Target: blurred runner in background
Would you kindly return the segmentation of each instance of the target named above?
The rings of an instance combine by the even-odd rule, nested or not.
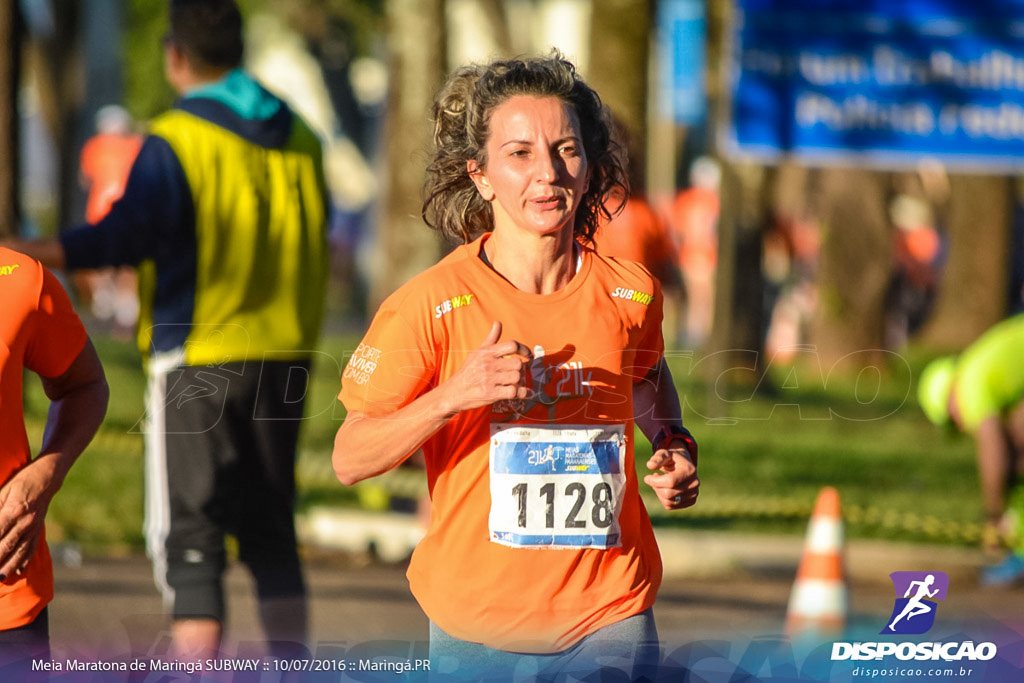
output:
[[[106,105],[95,114],[96,132],[84,145],[80,157],[80,175],[82,184],[88,193],[85,215],[86,223],[97,224],[108,214],[113,203],[123,195],[129,172],[142,145],[143,136],[134,131],[132,118],[125,109],[117,105]],[[134,267],[120,267],[77,271],[74,276],[76,288],[83,303],[91,307],[92,313],[101,320],[113,320],[115,334],[120,337],[128,337],[134,329],[139,313],[138,294]]]
[[[721,179],[721,170],[717,162],[709,157],[699,157],[692,163],[689,176],[690,186],[677,194],[670,208],[669,225],[671,234],[678,250],[678,262],[685,284],[687,300],[687,310],[685,322],[685,346],[700,346],[707,340],[712,328],[714,311],[714,281],[717,264],[718,226],[720,207],[719,190]]]
[[[919,402],[928,418],[935,424],[953,426],[973,436],[976,445],[985,522],[983,544],[986,550],[993,553],[1008,547],[1010,552],[1001,563],[984,571],[981,582],[990,585],[1008,585],[1024,579],[1024,485],[1020,478],[1024,471],[1024,320],[1024,315],[1018,315],[994,325],[957,357],[944,357],[931,362],[921,374],[918,390]]]
[[[682,344],[680,316],[684,315],[685,289],[677,260],[677,251],[669,233],[667,222],[647,198],[643,158],[640,145],[634,144],[625,125],[619,119],[613,118],[613,133],[625,156],[624,165],[628,168],[629,190],[619,187],[612,188],[607,204],[610,209],[621,208],[611,219],[601,222],[593,238],[595,249],[603,256],[628,260],[642,264],[659,280],[665,299],[665,321],[663,326],[667,335],[666,341],[674,345]]]
[[[305,643],[307,630],[306,588],[298,552],[294,520],[296,451],[309,373],[323,319],[328,268],[327,227],[329,212],[320,141],[302,118],[240,68],[243,54],[242,17],[234,0],[169,0],[170,29],[163,42],[165,73],[180,97],[169,111],[156,118],[131,171],[124,195],[98,223],[65,231],[59,239],[15,244],[55,267],[77,269],[116,265],[139,266],[142,299],[138,340],[148,375],[146,415],[146,537],[156,579],[171,615],[172,657],[193,660],[218,655],[226,612],[223,578],[228,559],[225,535],[237,538],[239,557],[252,572],[271,655],[290,657]]]

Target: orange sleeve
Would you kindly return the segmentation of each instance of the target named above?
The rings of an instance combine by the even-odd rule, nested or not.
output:
[[[343,373],[339,398],[348,410],[377,415],[387,414],[407,405],[427,389],[434,377],[436,364],[434,343],[428,342],[406,321],[398,310],[386,302],[373,320],[364,338],[350,358]]]
[[[37,310],[29,320],[31,332],[25,354],[25,367],[44,377],[56,377],[65,372],[85,346],[87,334],[64,289],[54,275],[44,268]]]
[[[94,140],[90,139],[85,144],[82,149],[80,156],[80,168],[82,176],[90,181],[95,177],[95,167],[96,145]]]
[[[663,306],[662,290],[657,279],[651,278],[654,295],[640,328],[640,334],[636,348],[634,367],[628,372],[632,377],[634,382],[642,380],[648,373],[661,359],[665,351],[664,338],[662,332]]]
[[[625,284],[630,292],[638,292],[633,301],[639,301],[643,292],[644,306],[631,306],[624,322],[630,329],[630,347],[633,351],[631,360],[624,364],[622,371],[625,376],[636,382],[645,378],[647,374],[662,358],[665,347],[662,331],[663,309],[663,296],[660,283],[645,266],[638,263],[614,259],[610,261],[616,269],[613,281]]]

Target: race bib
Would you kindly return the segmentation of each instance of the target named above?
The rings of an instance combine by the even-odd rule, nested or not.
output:
[[[491,541],[512,547],[529,548],[611,548],[621,545],[619,518],[626,478],[624,473],[625,453],[624,425],[589,426],[584,425],[532,426],[509,424],[492,424],[490,444],[490,485],[491,501],[489,524]]]

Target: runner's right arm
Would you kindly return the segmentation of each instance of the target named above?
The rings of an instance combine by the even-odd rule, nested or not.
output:
[[[1012,448],[1002,424],[1000,416],[994,415],[984,419],[974,433],[982,495],[982,501],[987,524],[1000,524],[1006,505],[1006,473],[1012,470]]]
[[[95,268],[107,266],[136,266],[148,259],[157,258],[168,245],[181,250],[195,247],[195,210],[191,190],[180,161],[167,141],[157,135],[149,135],[143,144],[129,174],[124,193],[105,217],[94,225],[83,225],[63,232],[59,238],[66,256],[66,267],[70,269]]]
[[[136,266],[148,258],[155,258],[162,245],[171,244],[184,247],[196,238],[185,231],[194,225],[194,210],[190,190],[182,168],[170,145],[160,137],[150,136],[143,145],[129,175],[124,195],[112,207],[109,213],[95,225],[85,224],[62,232],[59,238],[0,241],[0,245],[26,254],[51,269],[81,269],[128,265]]]
[[[401,408],[382,415],[372,415],[358,411],[350,411],[336,435],[332,461],[336,475],[343,484],[350,485],[393,469],[413,453],[458,413],[489,405],[501,400],[526,399],[530,390],[525,368],[531,354],[525,346],[514,340],[499,341],[502,329],[500,322],[495,322],[488,336],[454,375]]]

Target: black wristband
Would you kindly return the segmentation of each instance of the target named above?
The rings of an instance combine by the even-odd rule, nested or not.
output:
[[[661,428],[652,441],[652,452],[656,452],[662,448],[667,448],[669,443],[674,439],[678,439],[683,441],[689,453],[696,463],[698,446],[696,441],[688,429],[680,425],[670,425]]]

